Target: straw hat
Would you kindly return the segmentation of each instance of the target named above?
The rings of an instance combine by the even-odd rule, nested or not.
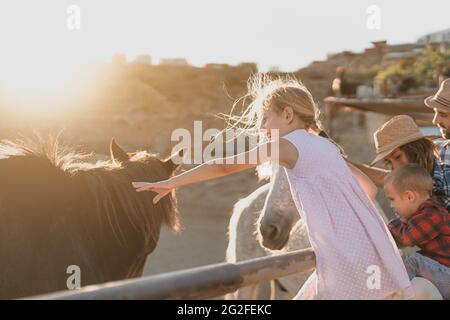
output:
[[[450,112],[450,79],[447,79],[441,83],[440,88],[437,93],[433,96],[431,96],[427,97],[424,101],[425,105],[431,108],[434,108],[439,109],[445,112]]]
[[[374,138],[376,150],[376,156],[370,165],[373,165],[383,159],[391,153],[397,148],[406,144],[420,139],[424,137],[419,128],[412,118],[406,115],[400,115],[394,117],[377,129],[374,134]]]

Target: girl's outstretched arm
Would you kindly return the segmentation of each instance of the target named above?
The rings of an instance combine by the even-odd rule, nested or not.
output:
[[[143,182],[134,182],[132,183],[137,192],[148,191],[152,191],[157,193],[153,200],[156,203],[173,189],[182,186],[213,179],[239,172],[248,169],[253,168],[260,164],[270,161],[278,162],[283,165],[289,165],[291,161],[289,155],[292,157],[292,145],[283,138],[278,141],[270,142],[263,144],[248,151],[237,155],[224,158],[213,159],[183,173],[163,181],[153,183]],[[277,149],[279,152],[272,152]],[[283,155],[281,158],[279,155]]]

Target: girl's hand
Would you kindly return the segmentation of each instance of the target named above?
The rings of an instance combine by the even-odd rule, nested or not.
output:
[[[174,187],[167,179],[163,181],[153,183],[141,182],[132,182],[133,187],[135,188],[137,192],[150,191],[157,193],[157,194],[153,199],[153,203],[155,204],[159,202],[159,200],[171,192]]]

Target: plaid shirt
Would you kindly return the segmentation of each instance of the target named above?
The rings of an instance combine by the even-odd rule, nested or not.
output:
[[[433,140],[433,142],[437,149],[441,162],[447,165],[450,165],[450,141],[449,139],[437,138],[439,139]]]
[[[433,172],[432,176],[433,180],[433,187],[432,192],[433,196],[439,199],[447,210],[450,211],[450,165],[447,165],[441,162],[436,158],[434,162]]]
[[[440,202],[435,199],[430,198],[420,205],[416,213],[406,222],[404,222],[398,218],[392,220],[388,225],[389,229],[395,240],[399,246],[418,246],[421,250],[421,254],[437,261],[445,266],[450,267],[450,213],[442,206]]]

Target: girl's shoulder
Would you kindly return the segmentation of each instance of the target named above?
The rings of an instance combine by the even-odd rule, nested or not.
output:
[[[329,140],[322,137],[309,132],[304,129],[296,129],[281,137],[287,140],[293,144],[298,148],[301,148],[307,146],[307,145],[318,146],[318,142],[323,141],[327,141]]]
[[[297,146],[297,143],[305,139],[305,136],[309,134],[306,130],[302,129],[296,129],[280,137],[287,140]]]
[[[337,161],[343,160],[342,157],[341,151],[336,144],[329,139],[309,132],[303,129],[299,129],[292,131],[282,137],[289,141],[297,150],[299,155],[301,154],[304,159],[308,162],[310,161],[317,162],[322,162],[326,161],[330,163],[333,163]]]

